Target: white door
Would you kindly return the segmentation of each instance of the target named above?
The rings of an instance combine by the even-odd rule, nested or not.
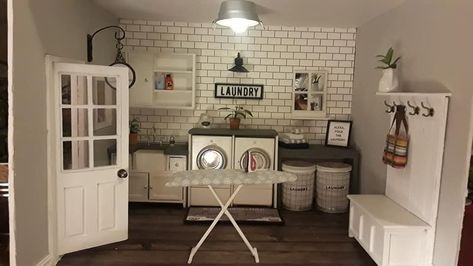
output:
[[[80,64],[56,63],[54,67],[55,103],[56,144],[57,178],[57,223],[58,251],[60,255],[71,252],[127,239],[128,235],[128,96],[128,69],[120,67],[99,66]]]

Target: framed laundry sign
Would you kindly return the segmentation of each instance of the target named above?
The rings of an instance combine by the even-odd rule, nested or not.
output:
[[[349,145],[349,141],[351,129],[352,121],[329,120],[328,122],[327,129],[325,145],[329,146],[333,146],[348,147]]]
[[[264,85],[244,84],[219,83],[218,83],[215,83],[215,92],[214,94],[215,98],[222,98],[243,99],[263,99],[263,93]]]

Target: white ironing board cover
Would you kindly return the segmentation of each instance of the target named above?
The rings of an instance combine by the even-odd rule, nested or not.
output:
[[[297,176],[293,174],[286,172],[267,170],[265,170],[247,173],[242,170],[234,169],[205,169],[201,170],[181,171],[175,173],[171,176],[172,180],[164,184],[169,187],[183,187],[199,185],[238,185],[242,184],[246,185],[255,184],[272,184],[277,183],[292,182],[297,180]]]

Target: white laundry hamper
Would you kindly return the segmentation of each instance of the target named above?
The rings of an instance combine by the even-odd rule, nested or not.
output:
[[[352,169],[352,166],[348,164],[337,162],[326,162],[317,164],[316,191],[316,200],[318,209],[324,212],[331,213],[342,213],[348,211],[348,202],[347,195],[349,191],[350,174]]]
[[[315,164],[303,161],[286,161],[282,163],[282,169],[283,171],[295,174],[297,176],[297,180],[293,182],[287,182],[282,184],[283,195],[282,199],[283,207],[286,209],[294,211],[304,211],[312,209],[314,186],[314,180],[316,167]]]

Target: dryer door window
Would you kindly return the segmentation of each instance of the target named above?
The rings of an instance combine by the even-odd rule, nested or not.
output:
[[[227,163],[227,159],[225,154],[223,150],[217,146],[207,146],[200,151],[196,158],[197,162],[196,162],[199,169],[223,169],[225,168]]]
[[[256,169],[259,170],[266,169],[270,169],[271,165],[270,156],[264,150],[257,148],[254,148],[247,150],[242,156],[240,159],[240,168],[242,169],[246,169],[248,161],[247,154],[248,151],[252,153],[255,158],[256,162]]]

